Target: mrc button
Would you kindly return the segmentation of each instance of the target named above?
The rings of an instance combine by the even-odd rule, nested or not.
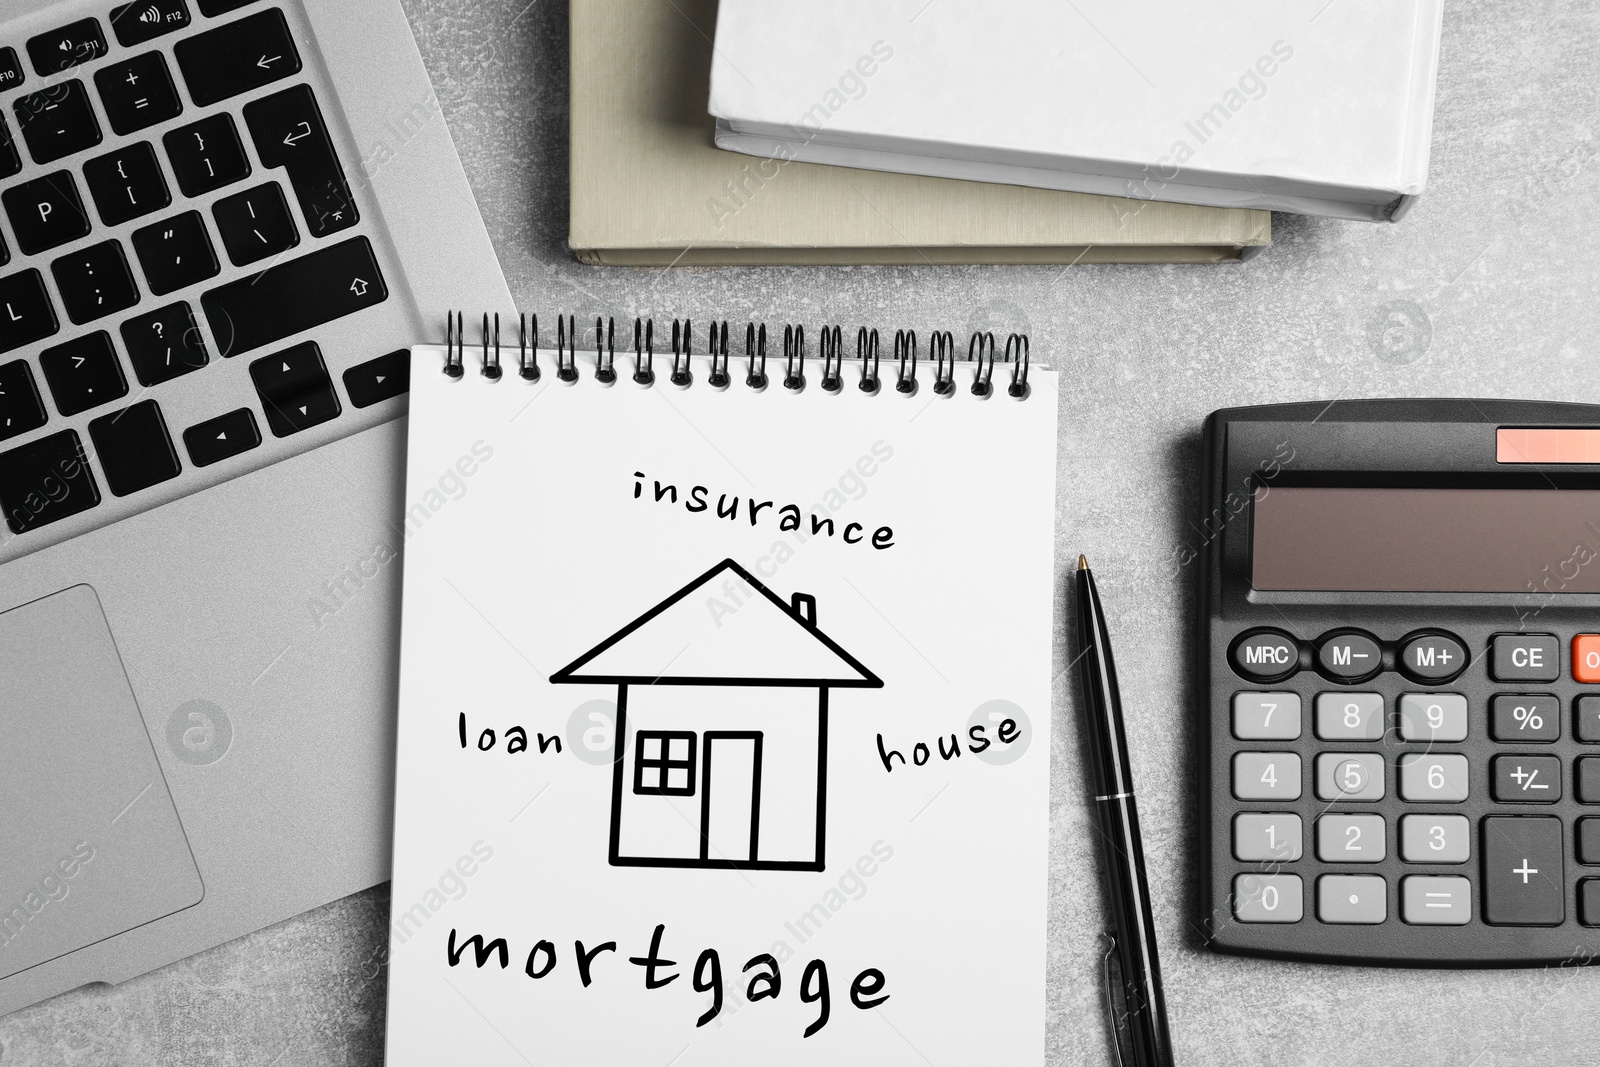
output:
[[[1521,681],[1552,682],[1558,678],[1560,670],[1560,647],[1556,636],[1548,634],[1518,634],[1494,634],[1491,643],[1491,671],[1496,681]]]
[[[1345,630],[1325,636],[1319,644],[1317,655],[1318,667],[1325,675],[1336,680],[1359,681],[1376,674],[1382,668],[1382,650],[1376,639],[1366,633]]]
[[[1245,678],[1258,681],[1274,681],[1291,673],[1298,667],[1299,651],[1295,640],[1283,632],[1262,629],[1248,632],[1235,643],[1231,656],[1234,670]]]
[[[1398,658],[1402,670],[1414,679],[1425,683],[1446,681],[1458,674],[1468,663],[1469,656],[1463,642],[1451,635],[1440,633],[1419,635],[1403,640]]]

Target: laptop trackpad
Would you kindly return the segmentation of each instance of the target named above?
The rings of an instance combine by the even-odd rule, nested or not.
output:
[[[97,596],[89,585],[78,585],[0,614],[0,900],[0,979],[197,903],[204,894],[201,881]]]

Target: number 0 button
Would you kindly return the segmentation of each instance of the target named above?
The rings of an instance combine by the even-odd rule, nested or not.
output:
[[[1236,919],[1244,923],[1296,923],[1303,917],[1303,889],[1299,876],[1283,874],[1276,875],[1242,874],[1235,877],[1233,884],[1233,906]]]

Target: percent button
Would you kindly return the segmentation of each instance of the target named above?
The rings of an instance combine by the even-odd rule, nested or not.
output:
[[[1560,706],[1556,696],[1545,694],[1496,694],[1491,701],[1491,731],[1495,741],[1544,743],[1557,741],[1560,736]]]

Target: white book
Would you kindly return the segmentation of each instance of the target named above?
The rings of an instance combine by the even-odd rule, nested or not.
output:
[[[814,344],[803,367],[772,355],[763,391],[747,385],[755,365],[735,353],[719,390],[708,357],[654,356],[654,385],[637,387],[633,353],[615,357],[615,385],[602,384],[592,355],[563,383],[554,351],[539,352],[539,381],[523,381],[515,348],[496,382],[480,373],[481,349],[469,345],[463,378],[446,377],[443,348],[412,351],[386,1062],[395,1065],[867,1063],[924,1067],[927,1062],[1037,1064],[1044,1062],[1050,761],[1057,577],[1054,548],[1057,375],[1000,362],[987,399],[973,394],[980,364],[916,365],[883,358],[880,389],[860,388],[866,368],[852,353],[832,391]]]
[[[1443,0],[1289,0],[1199,5],[1173,0],[1127,3],[1116,0],[1008,0],[982,5],[955,0],[723,0],[719,8],[709,103],[719,147],[765,157],[1232,208],[1259,208],[1362,220],[1397,220],[1425,189]]]

